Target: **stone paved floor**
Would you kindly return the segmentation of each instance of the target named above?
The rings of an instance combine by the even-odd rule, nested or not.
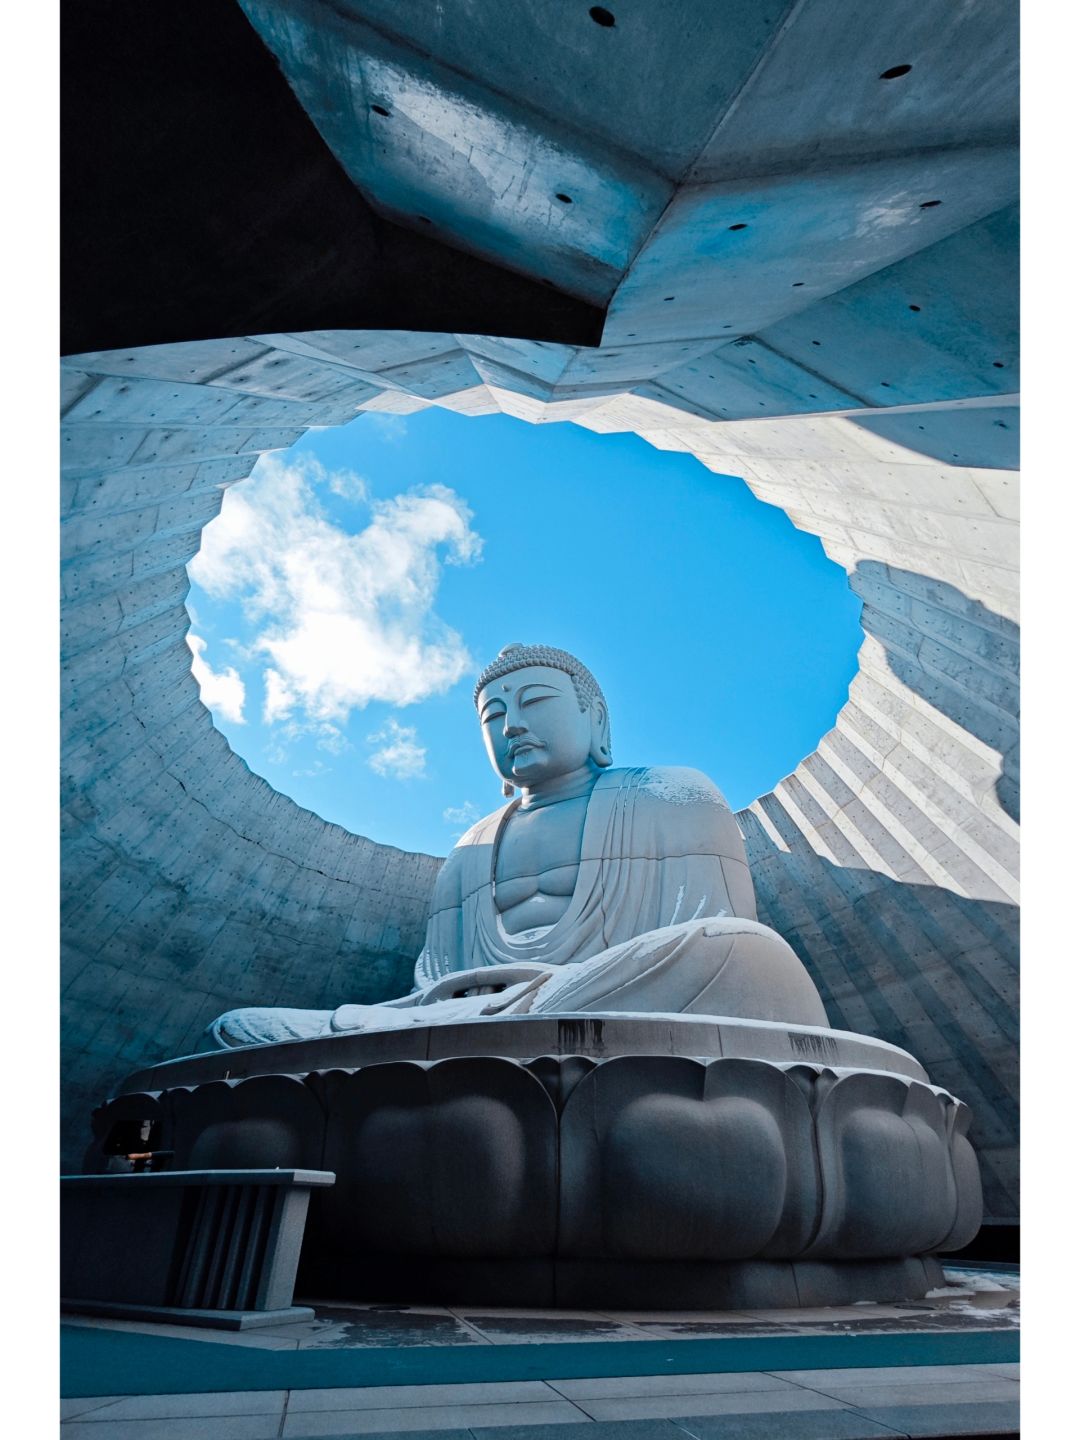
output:
[[[1009,1363],[650,1376],[532,1381],[72,1399],[62,1402],[63,1440],[273,1440],[277,1437],[349,1437],[408,1433],[455,1440],[578,1440],[565,1426],[588,1426],[580,1440],[813,1440],[861,1440],[865,1437],[1009,1434],[1018,1431],[1018,1367]],[[946,1288],[915,1304],[863,1304],[817,1310],[663,1314],[534,1311],[424,1307],[317,1305],[314,1321],[242,1334],[67,1317],[65,1322],[273,1349],[471,1345],[580,1341],[624,1341],[757,1335],[877,1334],[1011,1329],[1019,1324],[1019,1277],[1013,1272],[948,1269]]]

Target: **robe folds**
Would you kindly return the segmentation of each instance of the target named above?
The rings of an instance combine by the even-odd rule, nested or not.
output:
[[[828,1023],[815,987],[798,957],[782,937],[756,921],[752,883],[738,826],[719,789],[700,772],[678,766],[605,769],[596,780],[587,805],[577,879],[565,913],[556,924],[512,935],[505,930],[495,905],[495,861],[501,832],[521,802],[514,800],[477,823],[461,838],[441,869],[411,995],[370,1005],[345,1004],[332,1011],[245,1009],[228,1012],[210,1025],[205,1043],[214,1049],[355,1031],[396,1029],[500,1014],[597,1012],[703,1014],[821,1026]]]
[[[730,916],[754,920],[757,912],[742,837],[732,813],[718,788],[701,772],[682,767],[606,768],[597,779],[588,802],[577,882],[564,917],[545,931],[510,935],[503,929],[494,902],[494,863],[500,832],[521,801],[513,800],[472,827],[449,854],[436,883],[424,948],[415,967],[415,983],[419,990],[456,971],[526,962],[560,966],[583,961],[644,933],[707,917]]]

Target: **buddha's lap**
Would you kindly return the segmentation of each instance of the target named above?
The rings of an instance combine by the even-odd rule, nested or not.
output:
[[[707,917],[643,934],[577,964],[559,968],[531,999],[530,1013],[612,1009],[624,1011],[714,1014],[809,1025],[828,1025],[817,990],[797,955],[780,935],[757,922],[731,917]]]
[[[705,917],[645,933],[579,962],[549,967],[541,963],[484,967],[443,977],[406,1006],[418,1022],[414,1007],[434,1009],[430,1020],[465,1019],[473,1006],[476,1014],[611,1011],[634,1013],[695,1013],[812,1025],[828,1025],[819,996],[800,959],[782,937],[764,925],[736,917]],[[334,1033],[353,1028],[380,1029],[390,1025],[391,1002],[366,1006],[347,1006],[333,1012],[254,1008],[231,1011],[214,1022],[217,1045],[249,1044]],[[503,989],[512,993],[504,1010],[498,996]],[[535,983],[522,984],[530,973]]]

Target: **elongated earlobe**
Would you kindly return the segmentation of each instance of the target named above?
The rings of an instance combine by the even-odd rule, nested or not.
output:
[[[612,764],[609,720],[606,705],[603,700],[597,699],[592,704],[592,734],[590,748],[590,757],[598,767],[603,768]]]

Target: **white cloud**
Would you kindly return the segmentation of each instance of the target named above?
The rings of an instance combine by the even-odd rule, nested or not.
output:
[[[266,669],[264,673],[265,698],[263,709],[263,722],[268,725],[285,718],[290,714],[296,703],[296,697],[278,672],[273,669]]]
[[[290,463],[269,455],[261,461],[251,479],[227,490],[219,517],[204,529],[202,548],[188,567],[192,578],[216,598],[239,598],[260,633],[249,649],[266,657],[264,718],[269,724],[289,718],[340,726],[352,711],[376,700],[405,706],[449,689],[466,671],[471,661],[461,636],[433,611],[444,564],[468,564],[478,559],[483,543],[470,526],[472,515],[463,500],[445,485],[431,484],[385,500],[367,500],[369,523],[354,535],[331,523],[318,501],[317,486],[332,484],[361,493],[361,477],[331,476],[313,459]]]
[[[469,800],[459,807],[448,807],[442,813],[443,820],[449,824],[470,827],[481,815],[480,810]]]
[[[315,727],[317,748],[338,756],[353,747],[340,728],[328,723],[321,723]]]
[[[329,772],[330,768],[325,763],[317,759],[312,766],[304,769],[293,770],[292,774],[294,778],[313,778]]]
[[[445,809],[442,813],[443,820],[453,827],[451,839],[456,844],[481,816],[481,811],[470,801],[466,801],[460,806],[452,806]]]
[[[245,685],[234,667],[229,666],[220,672],[215,672],[203,656],[207,641],[188,630],[187,642],[192,654],[192,672],[199,686],[202,701],[212,711],[227,720],[237,724],[244,724]]]
[[[403,438],[407,430],[406,417],[402,415],[389,412],[370,411],[366,413],[364,419],[367,426],[378,431],[384,440],[398,441]]]
[[[327,479],[328,488],[335,494],[344,499],[360,503],[365,502],[368,498],[368,489],[366,481],[354,471],[337,471],[330,474]]]
[[[381,729],[367,737],[369,743],[382,745],[368,759],[369,766],[378,774],[385,777],[399,779],[421,778],[426,770],[426,748],[418,742],[416,727],[404,726],[391,717]]]

